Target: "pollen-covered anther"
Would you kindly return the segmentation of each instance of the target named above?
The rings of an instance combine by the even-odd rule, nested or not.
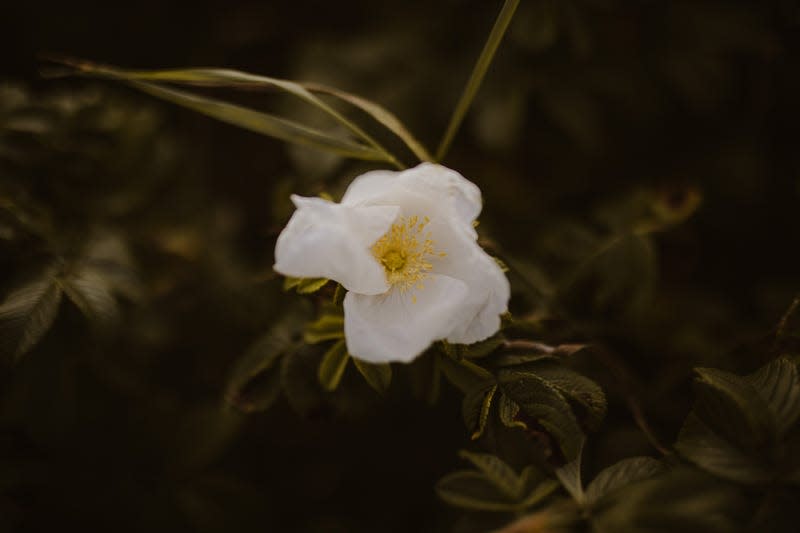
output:
[[[433,266],[429,259],[446,256],[445,252],[435,252],[434,247],[435,243],[430,237],[430,233],[424,231],[430,221],[428,217],[424,217],[420,220],[419,216],[401,217],[391,227],[371,248],[372,253],[384,268],[388,283],[393,286],[397,286],[402,292],[411,288],[423,289],[423,282]]]

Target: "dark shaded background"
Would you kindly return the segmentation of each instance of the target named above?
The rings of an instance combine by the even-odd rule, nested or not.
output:
[[[289,215],[288,193],[337,192],[367,165],[340,161],[229,127],[107,82],[40,79],[40,53],[62,54],[126,67],[223,66],[292,79],[323,82],[374,99],[397,113],[428,147],[435,147],[501,2],[462,0],[383,2],[286,2],[169,3],[20,3],[4,6],[0,24],[0,81],[10,84],[0,96],[4,117],[27,106],[44,112],[48,126],[23,140],[2,124],[1,193],[47,219],[54,235],[46,245],[3,211],[0,247],[0,288],[6,293],[59,258],[71,257],[103,234],[126,244],[137,274],[137,297],[121,297],[116,322],[91,324],[66,300],[52,329],[29,355],[2,370],[0,414],[0,526],[3,530],[50,531],[55,527],[126,531],[439,531],[449,528],[457,516],[434,498],[434,482],[457,464],[456,450],[469,445],[456,393],[447,387],[435,408],[412,395],[405,369],[398,367],[390,394],[381,400],[351,370],[336,395],[314,389],[316,354],[298,358],[297,372],[311,392],[291,393],[266,412],[243,414],[223,402],[226,377],[243,351],[301,297],[283,293],[271,272],[273,240]],[[532,291],[513,274],[515,311],[526,317],[547,311],[538,331],[545,340],[593,341],[617,355],[639,381],[638,393],[656,431],[670,443],[692,403],[688,385],[692,365],[751,371],[762,362],[755,353],[799,290],[800,261],[798,114],[800,9],[795,1],[697,1],[525,0],[446,163],[477,183],[485,194],[481,228],[496,252],[526,268]],[[691,218],[607,259],[565,291],[559,282],[654,198],[679,207],[695,195],[703,199]],[[590,468],[594,470],[622,456],[653,451],[632,423],[613,378],[587,355],[580,367],[606,387],[612,407],[604,428],[591,438]],[[306,119],[306,110],[277,95],[221,93],[241,101]]]

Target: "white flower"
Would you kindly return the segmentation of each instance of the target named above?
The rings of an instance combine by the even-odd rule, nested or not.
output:
[[[339,204],[319,198],[291,196],[297,209],[277,240],[275,270],[284,275],[298,277],[326,277],[338,282],[349,291],[344,299],[345,333],[348,352],[355,357],[372,362],[411,361],[436,340],[468,344],[488,338],[500,328],[500,315],[506,312],[510,291],[507,279],[495,260],[478,245],[474,222],[481,210],[481,194],[479,188],[456,172],[436,164],[425,163],[401,172],[374,171],[363,174],[353,181]]]

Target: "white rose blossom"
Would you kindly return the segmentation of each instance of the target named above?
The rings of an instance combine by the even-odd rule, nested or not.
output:
[[[478,187],[453,170],[429,162],[401,172],[380,170],[364,173],[351,183],[340,203],[294,195],[290,197],[297,208],[276,242],[274,270],[284,275],[298,277],[323,277],[337,281],[348,291],[344,299],[344,327],[347,349],[352,356],[368,362],[410,362],[435,341],[444,339],[453,343],[471,344],[493,335],[500,328],[500,315],[506,312],[510,291],[508,280],[495,260],[478,245],[474,223],[481,210],[481,193]]]

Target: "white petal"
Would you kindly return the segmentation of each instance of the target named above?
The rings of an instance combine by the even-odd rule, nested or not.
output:
[[[342,205],[361,205],[369,202],[377,197],[383,197],[397,184],[396,179],[400,172],[384,170],[375,170],[363,174],[355,178],[348,187],[341,201]]]
[[[430,163],[423,163],[414,168],[399,172],[379,170],[366,173],[354,179],[342,199],[342,204],[353,205],[396,205],[397,197],[405,191],[419,195],[433,203],[437,212],[445,216],[451,216],[462,223],[465,230],[474,238],[478,237],[473,228],[473,223],[481,211],[482,201],[479,188],[460,174],[443,166]]]
[[[402,178],[412,190],[426,190],[431,194],[437,197],[444,198],[452,206],[460,220],[471,226],[482,210],[482,199],[480,190],[476,185],[465,178],[459,173],[446,167],[431,163],[422,163],[416,167],[404,172]]]
[[[345,323],[345,335],[349,353],[355,357],[370,362],[409,362],[425,350],[432,342],[446,337],[453,329],[459,319],[458,310],[467,295],[467,287],[463,282],[446,276],[430,275],[424,282],[424,288],[404,291],[394,289],[383,295],[370,296],[348,293],[344,301]]]
[[[500,316],[507,311],[510,294],[510,285],[505,275],[495,260],[481,250],[482,258],[470,275],[466,276],[463,280],[468,286],[469,296],[462,307],[461,320],[447,338],[448,342],[469,344],[486,339],[498,331],[501,324]]]
[[[448,342],[470,344],[484,339],[494,334],[500,328],[500,315],[506,312],[510,293],[510,285],[504,273],[495,260],[480,247],[477,242],[460,230],[460,226],[438,216],[428,226],[437,251],[444,251],[446,256],[432,259],[434,273],[449,276],[463,281],[468,286],[468,296],[459,309],[459,319],[453,330],[447,337]]]
[[[400,212],[397,206],[369,206],[359,207],[345,206],[317,198],[306,198],[292,195],[292,200],[297,208],[276,242],[274,269],[281,274],[298,277],[325,277],[341,283],[346,289],[363,294],[380,294],[389,290],[384,270],[372,255],[369,249],[376,240],[387,231]]]

